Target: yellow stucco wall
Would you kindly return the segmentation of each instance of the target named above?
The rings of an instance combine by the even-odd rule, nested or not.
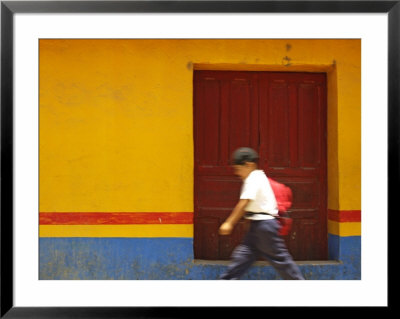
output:
[[[361,40],[40,40],[40,212],[193,212],[193,155],[192,78],[194,69],[215,69],[328,72],[328,208],[336,210],[360,210],[361,203]]]

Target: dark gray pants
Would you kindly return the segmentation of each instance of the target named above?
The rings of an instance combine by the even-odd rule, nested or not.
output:
[[[248,269],[257,258],[261,256],[268,260],[271,264],[282,277],[283,279],[300,280],[304,279],[299,268],[293,260],[287,249],[283,238],[278,234],[279,228],[279,222],[275,219],[268,219],[270,220],[251,221],[250,228],[243,241],[232,253],[232,260],[225,273],[221,275],[220,279],[239,279]]]

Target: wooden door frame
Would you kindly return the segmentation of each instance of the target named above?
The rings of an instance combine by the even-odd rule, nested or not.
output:
[[[300,72],[325,73],[326,77],[325,104],[325,124],[326,126],[324,142],[326,146],[325,149],[325,167],[326,185],[325,204],[326,219],[322,226],[324,227],[323,231],[327,238],[329,233],[328,224],[328,210],[339,207],[339,196],[338,169],[339,165],[338,160],[338,127],[337,74],[336,66],[331,64],[327,65],[312,65],[292,66],[289,71],[287,67],[278,65],[273,67],[269,66],[229,64],[204,64],[194,63],[192,75],[193,79],[195,71],[244,71],[267,72],[283,72],[287,73]],[[195,119],[193,116],[193,127],[196,127]],[[194,113],[194,101],[193,99],[192,109]],[[329,246],[328,237],[325,246]],[[330,256],[329,247],[326,248]],[[191,92],[194,93],[194,85]],[[194,161],[196,159],[194,153]]]

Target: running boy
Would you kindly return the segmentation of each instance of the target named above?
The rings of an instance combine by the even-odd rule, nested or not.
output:
[[[258,157],[257,152],[250,148],[240,148],[233,153],[233,166],[235,175],[239,176],[243,181],[241,193],[239,201],[230,215],[220,227],[219,231],[220,235],[229,235],[237,223],[243,216],[251,221],[250,228],[243,241],[232,253],[232,260],[225,273],[221,275],[220,279],[239,279],[260,255],[266,258],[284,279],[300,280],[304,279],[299,268],[293,260],[287,249],[283,238],[278,234],[279,228],[279,223],[274,216],[278,213],[277,205],[275,197],[265,173],[257,167]]]

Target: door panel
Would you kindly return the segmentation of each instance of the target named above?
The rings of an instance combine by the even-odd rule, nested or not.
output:
[[[194,75],[194,131],[195,153],[195,221],[194,248],[195,258],[206,259],[228,259],[234,247],[240,243],[246,229],[246,223],[242,221],[237,226],[231,236],[218,236],[218,227],[231,212],[239,197],[241,181],[235,177],[229,163],[232,152],[239,147],[248,146],[257,150],[260,155],[260,167],[271,177],[291,187],[293,191],[293,205],[290,212],[294,220],[293,231],[286,239],[289,250],[296,260],[327,259],[326,204],[326,82],[325,74],[300,73],[205,71],[196,71]]]
[[[314,168],[319,166],[321,147],[319,141],[321,134],[321,124],[319,120],[320,116],[320,106],[317,99],[318,95],[318,89],[315,85],[307,84],[299,84],[298,103],[299,103],[298,112],[298,122],[299,128],[298,132],[299,142],[299,166],[305,168]]]
[[[241,182],[237,179],[232,176],[200,176],[198,180],[198,200],[199,208],[205,208],[209,207],[222,208],[232,207],[236,204],[239,194],[238,190],[240,187]]]
[[[215,260],[220,258],[219,249],[218,229],[220,224],[219,218],[215,218],[204,216],[196,216],[194,222],[195,228],[195,232],[198,237],[195,244],[196,249],[202,252],[201,257],[196,257],[202,259]]]
[[[296,260],[327,259],[326,210],[326,153],[325,149],[326,127],[326,105],[325,98],[322,93],[325,89],[325,74],[277,73],[259,73],[260,83],[259,89],[260,99],[260,144],[259,148],[261,160],[260,167],[266,171],[267,175],[289,186],[293,192],[293,204],[290,210],[290,214],[293,219],[293,229],[290,235],[285,238],[290,252]]]
[[[241,181],[234,176],[230,164],[230,155],[237,148],[244,145],[251,145],[256,148],[258,141],[257,95],[255,81],[256,74],[245,72],[205,72],[195,72],[194,85],[194,105],[195,153],[195,186],[194,252],[195,258],[206,259],[229,259],[232,249],[240,243],[245,231],[245,225],[243,221],[238,224],[231,236],[226,238],[218,235],[218,228],[231,212],[238,199],[240,193]],[[203,238],[211,235],[211,239]],[[204,230],[208,227],[213,230]],[[212,243],[213,247],[209,247]]]
[[[272,83],[269,86],[269,92],[265,92],[267,95],[268,103],[263,105],[269,105],[273,107],[261,109],[262,114],[266,125],[262,133],[268,141],[266,145],[268,154],[268,164],[270,167],[281,168],[290,166],[290,142],[289,119],[289,88],[287,83],[281,82],[276,83]],[[264,82],[265,88],[267,88],[268,82]],[[263,100],[264,104],[267,101]],[[273,137],[279,137],[278,139]]]
[[[197,113],[199,114],[198,122],[203,124],[207,123],[207,125],[197,125],[197,130],[196,135],[198,139],[196,142],[197,146],[197,159],[199,165],[212,165],[214,166],[218,164],[219,144],[212,141],[219,139],[220,123],[220,105],[219,107],[220,99],[220,84],[218,80],[210,78],[204,78],[202,82],[197,86],[198,94],[196,95],[198,98],[197,104],[202,106],[201,112]]]

